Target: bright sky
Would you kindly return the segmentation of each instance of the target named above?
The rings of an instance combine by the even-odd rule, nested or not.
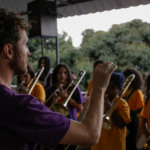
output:
[[[113,24],[119,24],[123,23],[128,22],[134,19],[141,19],[142,21],[150,23],[150,4],[148,5],[143,5],[136,7],[130,7],[130,8],[114,10],[101,12],[87,15],[76,16],[74,17],[70,17],[59,19],[57,21],[58,29],[58,33],[61,34],[62,34],[63,31],[67,32],[68,35],[72,37],[73,43],[74,46],[77,47],[81,44],[82,38],[82,37],[81,33],[86,29],[93,29],[96,31],[100,30],[104,31],[108,31],[109,27],[110,29]]]

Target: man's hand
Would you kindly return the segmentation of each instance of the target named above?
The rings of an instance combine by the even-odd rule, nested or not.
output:
[[[93,74],[93,89],[102,89],[106,90],[107,87],[112,73],[114,72],[117,67],[118,66],[115,66],[111,67],[113,63],[111,62],[105,62],[107,63],[100,64],[94,69]]]

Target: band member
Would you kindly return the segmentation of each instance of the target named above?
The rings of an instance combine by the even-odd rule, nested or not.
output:
[[[9,149],[18,150],[34,150],[37,144],[37,143],[45,145],[51,148],[55,148],[58,144],[95,144],[97,143],[101,133],[102,121],[103,112],[104,94],[109,82],[111,74],[117,68],[114,64],[113,68],[111,62],[107,62],[103,64],[97,66],[93,72],[93,88],[92,92],[89,106],[85,115],[81,123],[68,118],[58,113],[53,112],[46,106],[40,102],[39,102],[37,98],[27,94],[19,94],[11,89],[11,85],[13,76],[18,75],[27,74],[27,64],[28,58],[31,54],[27,46],[28,38],[25,30],[29,27],[26,23],[26,21],[16,13],[1,8],[0,11],[0,138],[1,140],[0,145],[0,149],[11,150]]]
[[[46,88],[50,86],[50,77],[51,75],[50,70],[51,66],[51,62],[49,58],[50,57],[44,56],[40,57],[40,58],[38,62],[38,69],[42,67],[44,67],[44,70],[39,79],[39,82],[43,85],[45,89],[48,89]]]
[[[52,95],[57,88],[61,89],[60,90],[59,92],[55,93],[46,105],[49,107],[53,102],[57,102],[62,103],[67,99],[70,93],[73,89],[75,85],[76,84],[70,84],[72,80],[72,75],[71,71],[67,65],[65,64],[58,64],[54,69],[52,76],[52,85],[47,91],[46,96],[47,98]],[[75,90],[69,101],[68,106],[67,106],[69,110],[69,115],[68,117],[74,120],[77,120],[77,113],[78,111],[82,111],[83,109],[84,98],[79,87],[79,85]],[[62,87],[59,86],[62,85]]]
[[[70,84],[72,81],[74,77],[73,78],[73,74],[70,69],[66,64],[58,64],[54,69],[52,76],[52,85],[47,91],[47,98],[53,94],[53,95],[54,96],[50,99],[49,103],[46,104],[48,107],[52,105],[54,101],[62,104],[68,97],[71,92],[75,86],[75,84]],[[67,105],[67,109],[69,110],[69,114],[67,117],[74,120],[77,120],[78,116],[78,112],[82,112],[83,110],[83,105],[85,101],[80,89],[78,85],[77,87],[69,100],[68,104]],[[58,145],[55,150],[61,150],[65,149],[66,145]],[[67,150],[73,150],[77,147],[74,145],[70,145],[69,149]],[[52,93],[54,93],[57,88],[61,89],[60,90],[60,91],[54,94]],[[60,87],[58,86],[62,85],[62,87]]]
[[[143,108],[141,112],[141,118],[142,116],[141,121],[141,129],[140,127],[141,131],[141,135],[144,134],[147,140],[148,138],[148,141],[145,141],[146,147],[144,148],[149,148],[148,147],[150,148],[150,136],[149,138],[150,134],[150,74],[149,74],[146,79],[145,82],[145,96],[144,94],[145,99],[145,103]],[[144,147],[144,145],[142,146]]]
[[[130,110],[128,105],[126,101],[121,98],[116,105],[111,115],[111,119],[110,117],[112,128],[110,129],[102,129],[101,137],[100,138],[98,144],[94,145],[91,146],[91,150],[126,150],[126,126],[130,121]],[[123,74],[116,72],[114,72],[111,77],[110,82],[107,88],[105,97],[105,101],[104,106],[105,104],[105,110],[104,108],[105,114],[110,108],[111,110],[112,103],[117,100],[121,91],[122,86],[125,80],[125,78]]]
[[[34,84],[36,85],[33,85],[36,79],[34,75],[35,75],[35,73],[31,66],[28,65],[27,67],[28,71],[25,75],[22,75],[18,76],[18,84],[19,86],[22,82],[23,84],[19,87],[19,91],[17,92],[27,94],[30,89],[30,88],[34,88],[33,89],[31,93],[31,95],[35,96],[37,99],[43,103],[45,103],[45,101],[46,95],[45,90],[42,84],[41,85],[38,81]],[[33,86],[35,87],[32,87]]]
[[[127,126],[128,132],[127,136],[126,141],[127,150],[136,150],[136,143],[138,127],[138,116],[142,109],[144,104],[143,96],[142,89],[141,91],[143,84],[143,79],[141,73],[137,70],[133,68],[126,68],[123,73],[126,78],[130,75],[133,74],[135,75],[135,77],[127,91],[123,96],[123,98],[127,101],[130,108],[130,111],[131,121]]]

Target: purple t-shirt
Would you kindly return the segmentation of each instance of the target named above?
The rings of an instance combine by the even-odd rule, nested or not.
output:
[[[58,113],[52,112],[48,107],[43,104],[39,102],[39,100],[32,96],[31,95],[19,94],[3,85],[0,85],[0,149],[11,150],[9,149],[16,150],[34,150],[38,142],[39,143],[45,145],[51,148],[55,147],[64,136],[68,130],[68,129],[70,125],[70,120],[66,117],[65,117]]]
[[[77,103],[81,104],[85,103],[85,101],[80,89],[78,85],[74,92],[71,98],[75,100]],[[68,103],[67,108],[68,106],[69,114],[68,118],[75,120],[77,120],[77,111],[79,111]],[[48,88],[46,95],[47,99],[46,97],[47,100],[50,95],[51,97],[51,94],[57,89],[53,86],[52,86]],[[74,86],[72,86],[67,90],[71,91],[72,91],[72,90],[75,86],[75,84],[72,85]],[[48,108],[51,104],[52,100],[52,99],[47,103]]]

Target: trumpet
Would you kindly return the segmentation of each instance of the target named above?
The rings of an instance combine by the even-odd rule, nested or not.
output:
[[[75,80],[78,80],[76,84],[69,95],[67,99],[62,103],[56,102],[52,103],[52,105],[50,107],[53,111],[58,112],[65,116],[68,116],[69,115],[69,111],[67,107],[67,105],[72,95],[77,87],[81,81],[85,74],[85,71],[81,71],[79,72],[78,72],[67,88],[67,90],[69,86],[73,84]]]
[[[112,106],[111,107],[103,116],[103,120],[102,129],[109,130],[112,128],[112,123],[111,125],[110,117],[115,107],[118,102],[122,97],[123,95],[126,91],[130,85],[133,80],[134,80],[135,76],[136,75],[132,74],[131,75],[127,77],[124,83],[122,88],[121,93],[117,100],[113,102]]]

